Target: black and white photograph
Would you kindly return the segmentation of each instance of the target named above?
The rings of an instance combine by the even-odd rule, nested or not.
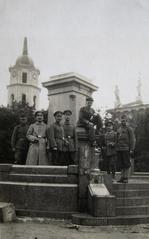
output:
[[[4,0],[0,0],[0,239],[136,239],[149,239],[149,0]]]

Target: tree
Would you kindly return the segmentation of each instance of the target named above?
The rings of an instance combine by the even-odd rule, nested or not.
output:
[[[12,163],[14,160],[13,154],[11,148],[11,136],[14,128],[19,122],[19,116],[22,112],[26,114],[28,118],[28,122],[30,125],[33,121],[34,123],[34,115],[35,111],[34,107],[31,107],[27,104],[15,103],[11,106],[13,107],[0,107],[0,163]],[[47,122],[47,115],[48,115],[47,111],[43,110],[43,111],[45,118],[45,122]]]

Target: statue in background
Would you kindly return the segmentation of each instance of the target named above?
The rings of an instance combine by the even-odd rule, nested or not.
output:
[[[115,93],[115,108],[119,108],[121,105],[119,93],[119,89],[117,84],[115,87],[114,95]]]
[[[137,96],[136,101],[142,103],[142,101],[141,88],[142,88],[141,79],[138,80],[137,91]]]

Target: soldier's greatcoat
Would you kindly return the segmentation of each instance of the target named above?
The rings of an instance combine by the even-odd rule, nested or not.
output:
[[[26,164],[29,165],[48,165],[48,160],[46,148],[47,146],[47,126],[45,123],[41,122],[42,123],[37,122],[35,123],[30,125],[30,126],[27,133],[27,137],[30,142],[29,150],[28,152]],[[38,142],[34,141],[37,139],[38,139]]]

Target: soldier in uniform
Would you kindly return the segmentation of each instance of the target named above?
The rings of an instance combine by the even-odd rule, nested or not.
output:
[[[61,123],[63,114],[64,113],[60,111],[56,111],[53,116],[55,117],[55,122],[52,124],[50,126],[48,130],[48,138],[50,150],[51,150],[52,162],[53,165],[65,165],[63,154],[64,135],[64,131],[63,126]]]
[[[27,122],[27,118],[25,114],[23,112],[20,116],[20,124],[15,127],[12,134],[11,141],[12,151],[13,149],[15,159],[14,164],[19,164],[23,165],[25,164],[28,150],[28,141],[26,137],[26,134],[28,130],[29,126]]]
[[[128,182],[129,168],[131,167],[130,156],[134,154],[133,153],[135,148],[135,143],[136,141],[135,136],[133,130],[130,126],[127,125],[127,117],[126,115],[122,115],[121,118],[121,124],[117,132],[117,152],[118,162],[120,166],[121,172],[121,176],[118,182],[122,183],[126,183]]]
[[[75,160],[77,148],[78,147],[77,142],[77,138],[76,127],[70,122],[72,113],[70,110],[65,110],[63,113],[65,118],[64,125],[63,124],[64,130],[64,139],[65,137],[63,149],[64,155],[63,153],[64,159],[66,161],[66,165],[74,164],[76,163]]]
[[[26,165],[49,165],[47,154],[47,126],[44,122],[44,116],[42,111],[37,111],[35,114],[35,123],[31,124],[27,132],[27,137],[30,143],[29,149],[26,162]]]
[[[87,105],[81,108],[79,113],[79,117],[78,126],[86,127],[85,128],[88,133],[90,144],[91,142],[91,146],[96,146],[96,132],[97,134],[102,126],[102,121],[100,115],[97,113],[95,111],[92,107],[93,102],[93,98],[91,97],[87,97],[86,99],[86,103]]]
[[[105,134],[105,153],[106,169],[108,174],[112,173],[112,177],[114,181],[115,178],[116,166],[116,158],[117,160],[116,151],[117,134],[113,129],[113,122],[110,120],[106,122],[106,128],[107,130]]]

